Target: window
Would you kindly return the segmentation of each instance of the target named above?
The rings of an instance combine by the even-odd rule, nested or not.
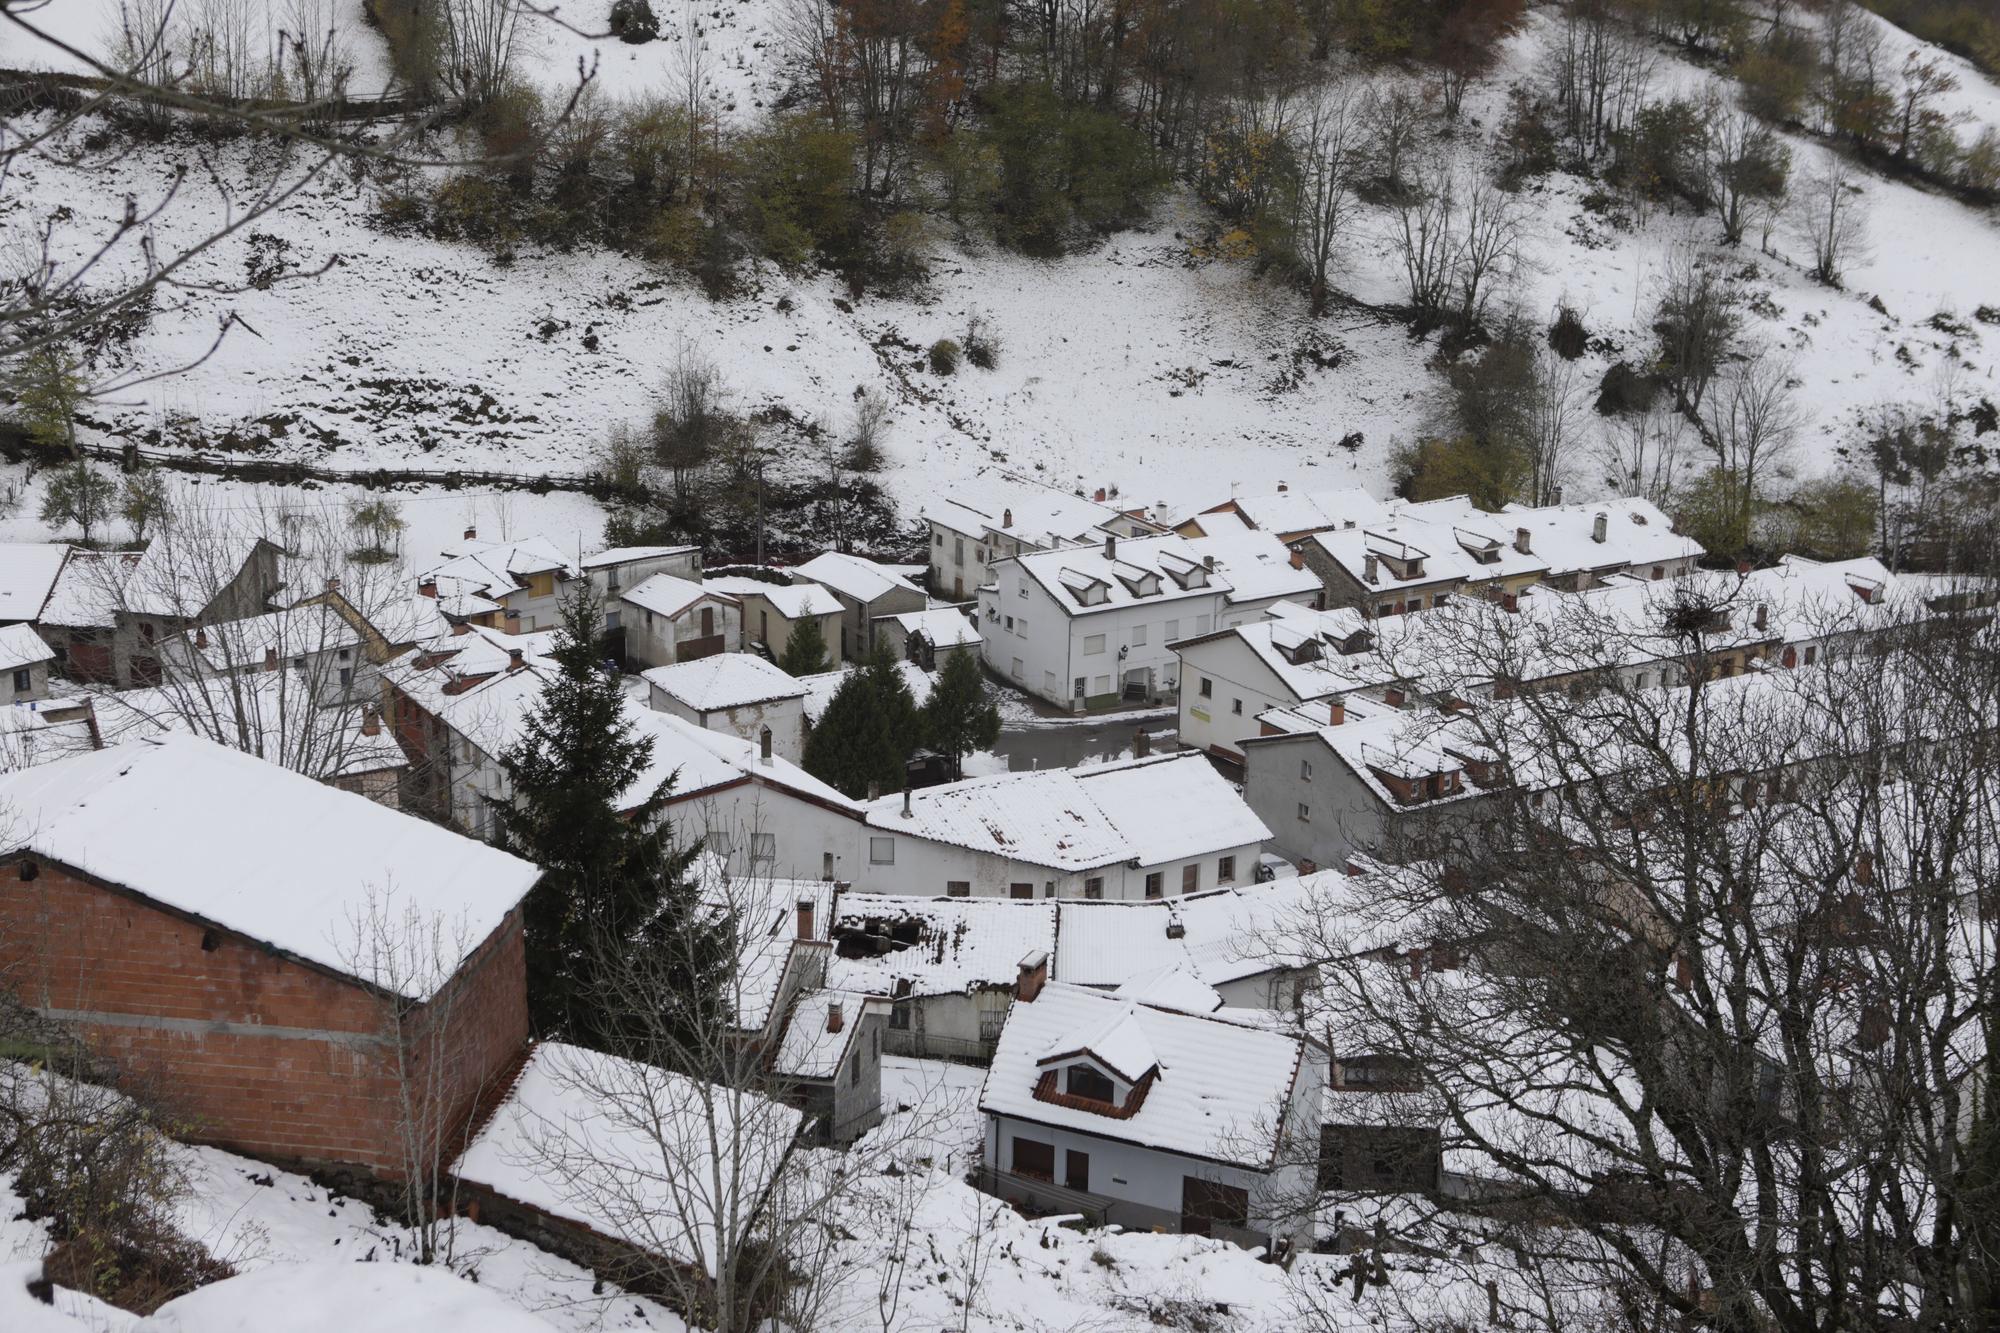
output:
[[[1191,894],[1197,892],[1199,888],[1199,863],[1191,863],[1183,867],[1181,878],[1181,894]]]
[[[941,549],[944,544],[944,536],[941,530],[934,533],[935,545]]]
[[[1232,699],[1232,714],[1239,716],[1243,714],[1243,701],[1239,698]]]
[[[1199,636],[1209,633],[1211,628],[1211,616],[1204,615],[1196,617],[1195,624],[1195,634]]]
[[[1015,631],[1018,636],[1024,639],[1027,637],[1027,621],[1023,618],[1015,620]]]
[[[1130,644],[1135,647],[1146,646],[1148,642],[1148,627],[1144,625],[1137,625],[1130,628]]]
[[[1087,636],[1084,641],[1084,655],[1100,655],[1105,652],[1106,644],[1106,636],[1101,634]]]
[[[898,1001],[891,1009],[888,1024],[891,1030],[906,1031],[911,1028],[911,1004],[907,1001]]]
[[[860,1081],[862,1061],[861,1051],[857,1051],[855,1056],[849,1067],[849,1087],[858,1087]]]
[[[1015,618],[1009,615],[1004,618],[1004,626],[1007,631],[1013,632],[1015,627]]]
[[[946,890],[946,896],[956,898],[965,898],[970,896],[971,885],[969,881],[953,880],[947,881]]]
[[[32,678],[31,669],[18,669],[13,672],[13,688],[17,694],[29,691],[32,685]]]
[[[1814,665],[1817,659],[1817,646],[1807,646],[1804,655],[1804,660],[1807,666]]]
[[[1100,675],[1094,678],[1094,686],[1093,693],[1099,695],[1110,693],[1110,677],[1106,675]]]
[[[776,858],[776,833],[751,833],[750,854],[753,863],[767,863],[774,862]]]
[[[955,563],[963,564],[965,559],[964,550],[964,543],[962,538],[955,538],[953,557]]]
[[[142,621],[139,626],[140,634],[142,641],[149,644],[154,641],[155,627],[151,622]]]
[[[1217,864],[1217,883],[1226,883],[1233,882],[1235,878],[1235,857],[1232,855],[1219,858]]]
[[[1301,760],[1300,767],[1300,780],[1303,782],[1311,782],[1313,773],[1310,760]]]
[[[869,841],[869,858],[872,865],[893,865],[895,861],[895,840],[891,837],[871,837]]]
[[[1166,621],[1164,629],[1165,641],[1170,643],[1180,638],[1179,627],[1180,623],[1177,619]]]
[[[1034,887],[1032,882],[1014,882],[1009,885],[1009,898],[1015,900],[1032,900],[1034,896]]]
[[[1077,1064],[1067,1068],[1065,1091],[1071,1095],[1111,1105],[1115,1102],[1115,1086],[1110,1078],[1089,1065]]]
[[[1206,678],[1202,678],[1199,683],[1198,692],[1201,698],[1210,698],[1213,694],[1213,683],[1212,679]]]
[[[1017,596],[1025,599],[1028,595],[1028,586],[1024,580],[1017,586]]]
[[[1092,876],[1086,878],[1084,882],[1083,895],[1086,900],[1101,900],[1103,896],[1103,877]]]
[[[1147,899],[1158,899],[1163,897],[1164,877],[1163,872],[1153,872],[1146,875],[1144,892]]]
[[[1018,658],[1011,659],[1011,674],[1014,679],[1018,680],[1023,678],[1024,665],[1022,659]]]
[[[353,669],[349,667],[343,667],[338,670],[339,683],[343,690],[351,687],[353,680]]]
[[[1310,814],[1309,807],[1306,803],[1300,802],[1296,808],[1296,817],[1299,822],[1310,822]]]
[[[1016,1136],[1012,1140],[1012,1162],[1014,1172],[1019,1175],[1052,1181],[1054,1176],[1054,1151],[1052,1145],[1033,1141]]]

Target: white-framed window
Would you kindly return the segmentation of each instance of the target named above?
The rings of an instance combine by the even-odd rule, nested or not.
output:
[[[1106,636],[1102,634],[1085,636],[1083,651],[1085,655],[1102,655],[1106,649]]]
[[[1099,675],[1093,679],[1092,693],[1096,695],[1102,695],[1110,692],[1110,677],[1106,675]]]
[[[1148,627],[1144,625],[1136,625],[1130,628],[1130,642],[1132,646],[1137,647],[1146,646],[1148,642]]]
[[[1180,624],[1179,619],[1166,621],[1164,631],[1164,641],[1170,643],[1180,638]]]
[[[1239,716],[1243,714],[1243,702],[1239,697],[1232,699],[1232,714]]]
[[[1017,586],[1017,596],[1023,598],[1028,596],[1028,584],[1024,581]]]
[[[893,865],[895,861],[895,839],[891,837],[871,837],[869,841],[869,860],[872,865]]]
[[[775,861],[777,853],[775,833],[752,832],[750,850],[752,863],[770,863]]]
[[[1018,680],[1023,678],[1024,668],[1024,664],[1022,659],[1016,657],[1011,660],[1011,676]]]
[[[1086,900],[1101,900],[1103,896],[1103,878],[1099,876],[1085,878],[1083,889],[1083,895]]]
[[[1217,866],[1217,883],[1227,883],[1235,881],[1235,870],[1236,858],[1232,855],[1218,858]]]
[[[1015,623],[1015,631],[1018,636],[1024,639],[1027,637],[1027,621],[1023,618],[1016,618]]]
[[[1312,766],[1309,759],[1302,759],[1300,763],[1300,779],[1303,783],[1312,781]]]
[[[1196,616],[1195,625],[1195,635],[1200,636],[1209,633],[1212,625],[1212,618],[1207,615]]]

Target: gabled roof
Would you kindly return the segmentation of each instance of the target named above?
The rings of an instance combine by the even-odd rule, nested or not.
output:
[[[937,651],[946,652],[955,647],[978,647],[982,640],[976,623],[956,607],[940,607],[921,611],[902,612],[876,617],[880,620],[893,620],[909,634],[920,634]]]
[[[1133,1083],[1161,1069],[1160,1060],[1136,1015],[1136,1005],[1129,1002],[1121,1009],[1112,1009],[1099,1016],[1095,1025],[1075,1034],[1059,1035],[1037,1062],[1039,1068],[1068,1062],[1079,1056],[1085,1056],[1128,1083]]]
[[[1323,586],[1318,576],[1308,568],[1293,566],[1291,551],[1269,532],[1250,532],[1187,539],[1192,554],[1201,559],[1213,558],[1215,572],[1227,586],[1227,601],[1232,605],[1283,598],[1310,597],[1320,592]]]
[[[0,621],[32,622],[39,619],[60,576],[71,549],[63,543],[0,543]]]
[[[839,614],[843,607],[834,593],[817,583],[773,583],[747,576],[704,577],[701,586],[737,598],[752,596],[761,597],[788,620],[796,620],[806,616]]]
[[[737,599],[706,585],[664,573],[657,573],[621,594],[621,599],[648,611],[676,618],[706,598],[734,605]]]
[[[669,558],[699,551],[700,547],[692,545],[659,545],[609,548],[584,557],[581,563],[584,569],[608,568],[617,565]]]
[[[1210,1014],[1224,1007],[1223,996],[1185,967],[1174,965],[1139,973],[1112,991],[1114,998],[1192,1014]]]
[[[530,574],[557,572],[569,576],[576,570],[551,541],[541,536],[512,541],[490,542],[471,541],[445,550],[446,561],[423,572],[421,577],[460,583],[469,591],[496,597],[515,591]]]
[[[0,626],[0,671],[9,671],[54,659],[55,653],[28,623]]]
[[[898,567],[881,564],[862,557],[840,552],[826,552],[788,571],[794,580],[815,582],[867,605],[893,592],[911,592],[918,590],[898,573]]]
[[[1706,550],[1693,538],[1674,532],[1672,521],[1650,501],[1640,497],[1611,497],[1600,501],[1536,508],[1509,503],[1494,517],[1497,521],[1529,530],[1531,550],[1548,563],[1552,576],[1627,565],[1638,567],[1701,556]],[[1605,541],[1594,539],[1596,520],[1601,513],[1605,518]]]
[[[356,976],[357,928],[375,901],[397,921],[413,911],[455,951],[441,972],[409,978],[409,997],[426,1000],[499,925],[541,875],[539,869],[507,853],[191,734],[167,733],[0,777],[0,801],[13,815],[19,839],[14,849],[49,858],[98,879],[343,975]]]
[[[361,632],[331,607],[323,603],[312,603],[253,617],[216,624],[181,633],[176,641],[192,660],[197,658],[214,672],[263,667],[268,653],[275,653],[279,661],[289,664],[295,658],[316,653],[359,648]]]
[[[722,653],[695,660],[653,668],[641,673],[643,680],[695,711],[704,713],[783,699],[804,698],[807,687],[775,665],[753,654]]]
[[[772,1056],[772,1072],[791,1078],[825,1081],[835,1078],[862,1030],[864,1016],[887,1005],[883,997],[846,989],[820,989],[802,993],[796,1000],[779,1043]],[[829,1031],[831,1015],[837,1009],[841,1015],[839,1031]]]
[[[37,623],[46,626],[71,629],[99,629],[112,627],[124,584],[140,561],[139,553],[76,550],[69,556],[56,579]]]
[[[928,898],[843,892],[835,902],[835,936],[868,936],[894,944],[886,953],[836,951],[828,966],[827,982],[837,986],[893,994],[903,982],[915,996],[961,994],[1013,985],[1021,959],[1035,952],[1049,953],[1056,945],[1057,904],[1052,899],[1021,902],[1002,899]]]
[[[1096,1136],[1204,1160],[1263,1170],[1273,1166],[1282,1141],[1281,1126],[1307,1052],[1303,1040],[1269,1029],[1139,1004],[1053,981],[1030,1003],[1015,1003],[1010,1010],[979,1098],[982,1112],[1084,1131]],[[1039,1099],[1034,1095],[1045,1057],[1066,1047],[1076,1049],[1093,1040],[1117,1047],[1116,1059],[1129,1066],[1149,1060],[1159,1069],[1140,1108],[1128,1118],[1116,1118],[1078,1107]]]
[[[1289,534],[1360,526],[1375,521],[1386,507],[1360,486],[1306,491],[1285,491],[1261,495],[1235,497],[1232,502],[1235,511],[1256,529],[1273,534]],[[1202,515],[1189,516],[1201,520]]]
[[[1184,588],[1168,571],[1169,562],[1179,571],[1202,566],[1202,553],[1190,539],[1173,534],[1120,540],[1109,551],[1105,543],[1026,553],[1012,559],[1023,575],[1041,586],[1060,609],[1073,616],[1132,606],[1161,604],[1191,597],[1208,598],[1233,592],[1232,582],[1219,570],[1207,573],[1199,583]],[[1099,582],[1105,586],[1105,600],[1088,603],[1082,589]],[[1150,576],[1157,581],[1157,591],[1141,593],[1133,584],[1138,576]]]
[[[1090,499],[1006,472],[988,471],[953,486],[947,494],[925,504],[924,516],[954,531],[981,540],[1002,535],[1039,548],[1094,539],[1111,524],[1127,518],[1115,505]]]
[[[374,735],[367,734],[368,718],[362,707],[322,707],[310,688],[287,680],[287,673],[252,672],[230,680],[210,679],[91,696],[101,738],[110,745],[174,732],[195,735],[259,757],[309,777],[325,780],[404,768],[409,763],[389,724],[377,721]]]

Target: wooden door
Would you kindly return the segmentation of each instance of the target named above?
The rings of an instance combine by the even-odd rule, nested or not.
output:
[[[1088,1153],[1074,1149],[1066,1149],[1065,1154],[1065,1166],[1063,1182],[1068,1188],[1088,1193],[1090,1186],[1089,1168],[1090,1162]]]

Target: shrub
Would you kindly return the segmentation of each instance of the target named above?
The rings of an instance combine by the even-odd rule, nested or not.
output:
[[[448,178],[439,185],[431,201],[431,217],[434,233],[444,239],[462,239],[500,247],[512,241],[518,233],[513,201],[504,187],[488,176],[471,172],[461,172]]]
[[[1638,371],[1628,363],[1621,361],[1611,366],[1602,379],[1595,409],[1606,416],[1645,410],[1651,405],[1661,386],[1657,377]]]
[[[984,316],[975,311],[968,315],[963,347],[966,359],[973,365],[982,369],[991,370],[997,366],[1000,352],[1000,341]]]
[[[657,39],[660,32],[660,23],[648,0],[614,0],[609,17],[609,30],[622,41],[629,44],[642,44]]]
[[[1588,348],[1588,333],[1579,313],[1571,306],[1566,303],[1559,307],[1556,315],[1547,332],[1548,346],[1566,360],[1577,360]]]
[[[948,338],[935,341],[929,350],[928,359],[930,368],[934,373],[944,376],[952,375],[957,369],[962,350],[959,343]]]

